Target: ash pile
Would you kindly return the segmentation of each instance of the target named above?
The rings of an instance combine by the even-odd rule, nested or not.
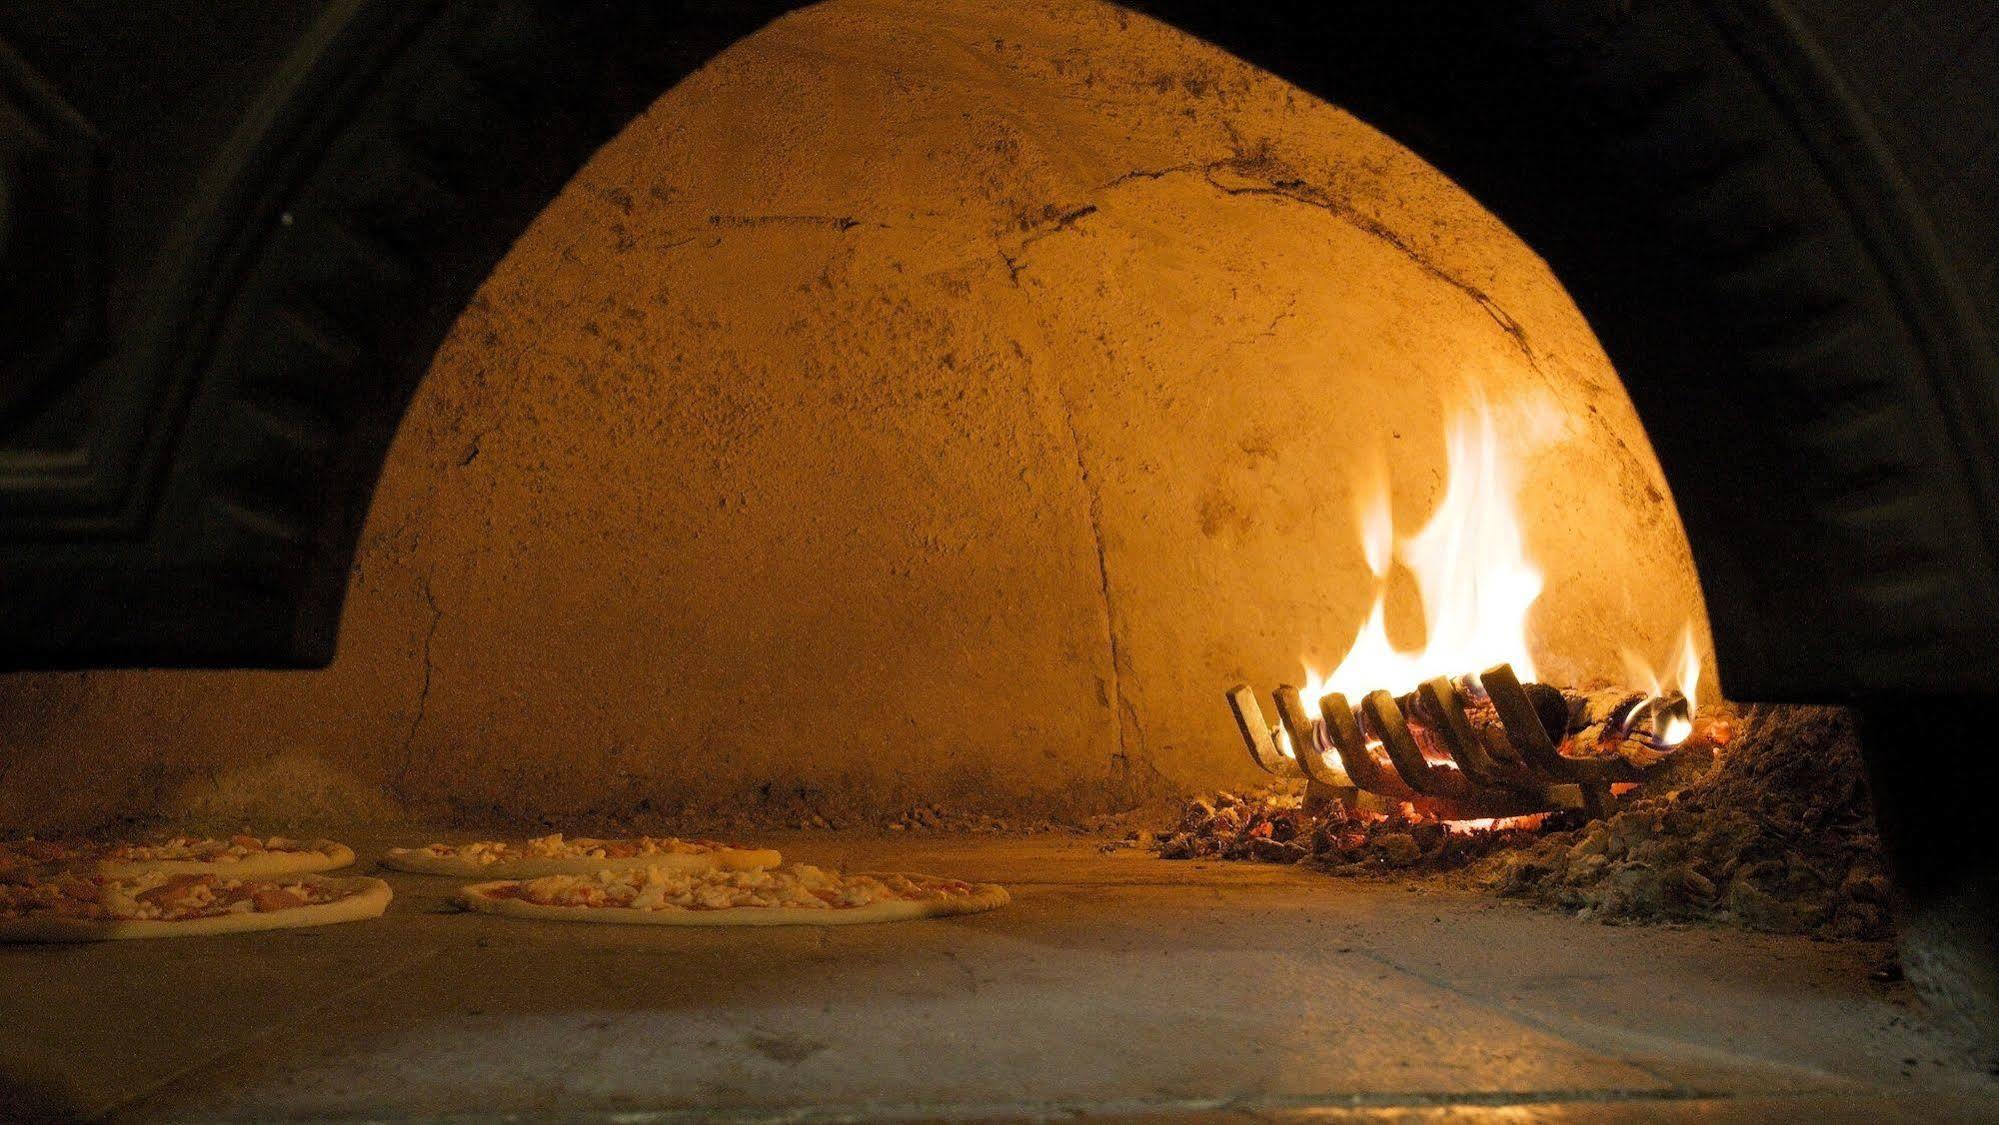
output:
[[[1890,936],[1889,884],[1872,817],[1854,723],[1848,713],[1836,708],[1772,706],[1751,708],[1742,719],[1736,739],[1704,775],[1677,790],[1635,800],[1611,817],[1572,830],[1549,832],[1480,866],[1482,883],[1500,893],[1570,909],[1603,921],[1721,920],[1763,930],[1848,939],[1876,939]]]
[[[1732,740],[1707,770],[1671,789],[1632,798],[1606,819],[1588,820],[1572,810],[1472,827],[1407,815],[1369,816],[1332,801],[1309,808],[1295,786],[1193,800],[1155,846],[1161,858],[1241,860],[1305,865],[1339,875],[1417,875],[1456,872],[1493,892],[1575,911],[1582,916],[1608,922],[1721,921],[1756,929],[1840,939],[1877,939],[1889,936],[1888,880],[1875,833],[1853,721],[1838,708],[1766,706],[1742,712]]]

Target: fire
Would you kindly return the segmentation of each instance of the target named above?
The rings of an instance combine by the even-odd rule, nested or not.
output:
[[[1646,697],[1633,712],[1656,707],[1659,711],[1657,742],[1662,747],[1678,746],[1694,732],[1693,719],[1697,711],[1701,665],[1694,639],[1692,622],[1688,622],[1681,630],[1667,678],[1663,683],[1651,664],[1639,654],[1627,648],[1620,651],[1633,688],[1645,690]]]
[[[1354,701],[1379,688],[1400,694],[1437,675],[1461,675],[1499,663],[1510,663],[1524,681],[1536,677],[1527,639],[1527,617],[1543,586],[1543,574],[1527,557],[1517,506],[1514,474],[1501,449],[1493,415],[1482,395],[1472,394],[1468,406],[1450,419],[1446,433],[1448,476],[1444,497],[1426,525],[1412,537],[1395,541],[1388,484],[1384,476],[1361,505],[1360,533],[1364,556],[1377,585],[1373,608],[1342,661],[1324,677],[1307,665],[1305,699],[1314,700],[1329,692],[1342,692]],[[1385,621],[1387,580],[1393,561],[1400,561],[1414,577],[1424,610],[1426,639],[1420,651],[1399,651],[1388,638]]]
[[[1304,698],[1310,702],[1335,691],[1356,703],[1370,692],[1384,689],[1398,696],[1437,676],[1463,677],[1500,663],[1510,664],[1522,682],[1538,679],[1528,639],[1528,618],[1545,585],[1543,574],[1528,556],[1518,507],[1515,465],[1502,448],[1494,413],[1482,395],[1473,391],[1446,426],[1447,479],[1443,497],[1425,525],[1414,535],[1398,539],[1393,524],[1389,484],[1384,470],[1364,490],[1359,509],[1359,531],[1364,560],[1376,583],[1372,608],[1347,652],[1332,672],[1322,675],[1306,663]],[[1627,733],[1657,752],[1677,746],[1691,736],[1701,669],[1692,621],[1683,626],[1664,682],[1639,655],[1625,651],[1631,687],[1647,694],[1626,713]],[[1397,562],[1408,570],[1420,595],[1426,636],[1420,650],[1403,651],[1391,643],[1385,623],[1389,574]],[[1280,753],[1295,761],[1297,750],[1277,731]],[[1422,747],[1433,764],[1454,768],[1456,764]]]

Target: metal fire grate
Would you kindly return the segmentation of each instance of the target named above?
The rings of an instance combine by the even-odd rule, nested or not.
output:
[[[1306,777],[1309,797],[1336,799],[1352,810],[1388,814],[1410,805],[1422,814],[1444,820],[1503,818],[1574,809],[1596,818],[1610,815],[1623,793],[1674,768],[1680,749],[1662,749],[1653,763],[1641,766],[1622,758],[1581,758],[1562,755],[1543,712],[1566,716],[1562,694],[1539,683],[1522,686],[1510,665],[1500,664],[1471,679],[1434,678],[1400,698],[1383,689],[1366,695],[1357,714],[1343,694],[1331,693],[1318,700],[1319,718],[1310,717],[1296,687],[1283,685],[1273,693],[1280,725],[1269,725],[1252,689],[1240,684],[1226,695],[1253,762],[1273,775]],[[1294,753],[1284,754],[1276,738],[1281,731]]]

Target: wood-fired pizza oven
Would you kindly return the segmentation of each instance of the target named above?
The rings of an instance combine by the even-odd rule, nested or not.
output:
[[[1975,814],[1996,780],[1982,715],[1999,686],[1999,366],[1994,359],[1995,23],[1929,19],[1931,3],[1380,4],[1037,3],[297,3],[0,5],[0,344],[0,832],[50,835],[172,823],[335,824],[386,840],[413,825],[863,834],[871,856],[906,833],[1123,826],[1200,803],[1202,832],[1276,766],[1301,764],[1285,725],[1231,722],[1220,701],[1234,683],[1416,690],[1395,654],[1459,643],[1460,678],[1507,659],[1564,688],[1612,681],[1693,708],[1776,703],[1851,707],[1896,884],[1905,960],[1932,1002],[1992,1027],[1994,870]],[[765,1062],[795,1066],[821,1040],[763,1028]],[[1361,683],[1344,659],[1372,644],[1405,682]],[[876,1109],[917,1109],[885,1078]],[[1569,801],[1578,830],[1609,805]],[[1133,1112],[1204,1107],[1178,1094]]]

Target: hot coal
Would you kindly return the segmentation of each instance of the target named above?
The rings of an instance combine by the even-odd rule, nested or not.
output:
[[[1499,850],[1532,842],[1538,832],[1517,827],[1453,830],[1443,822],[1404,816],[1374,817],[1352,814],[1336,803],[1307,812],[1299,795],[1274,790],[1248,794],[1218,793],[1212,798],[1190,801],[1175,828],[1158,842],[1158,855],[1170,859],[1213,858],[1283,863],[1307,862],[1345,875],[1411,869],[1446,871],[1460,869]]]

